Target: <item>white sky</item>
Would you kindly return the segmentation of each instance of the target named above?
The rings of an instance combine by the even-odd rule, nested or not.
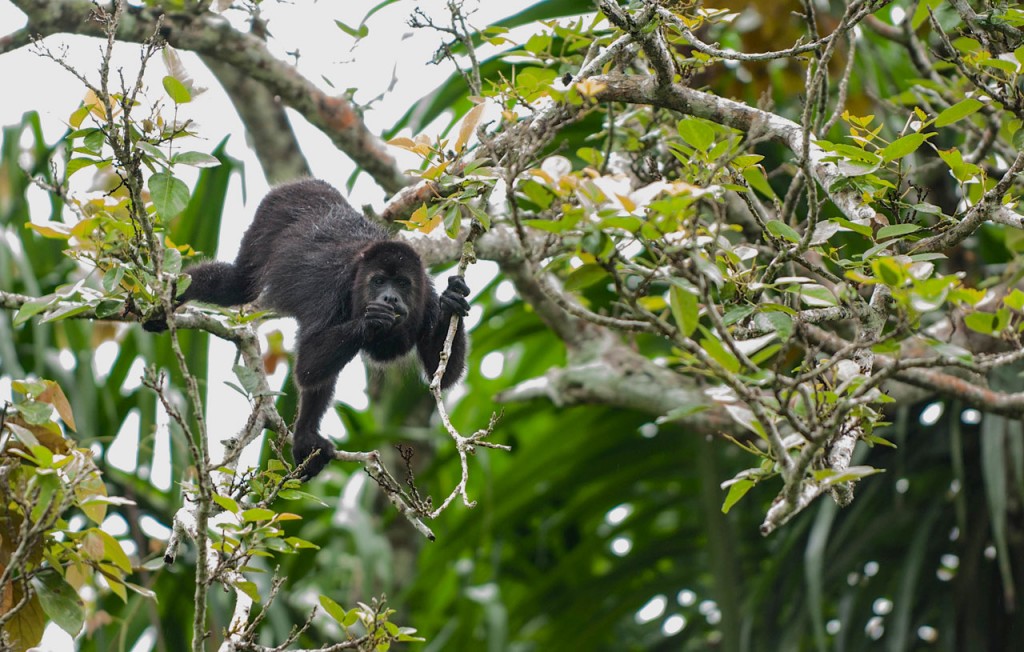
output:
[[[363,103],[385,92],[395,74],[397,86],[365,115],[370,130],[380,134],[404,113],[409,103],[426,95],[453,72],[449,64],[433,65],[428,63],[439,41],[437,34],[409,29],[406,19],[417,6],[444,23],[444,0],[399,2],[380,11],[369,20],[369,36],[358,44],[335,25],[335,19],[355,27],[377,0],[361,2],[263,2],[263,10],[272,38],[268,46],[282,59],[291,60],[287,52],[299,50],[298,70],[328,92],[327,78],[339,92],[352,86],[359,89],[355,100]],[[198,85],[210,89],[182,108],[181,117],[194,120],[202,140],[193,140],[188,148],[208,152],[227,134],[231,134],[227,153],[244,162],[245,202],[240,177],[234,177],[229,191],[218,259],[233,259],[243,232],[267,187],[259,165],[245,143],[244,129],[225,94],[195,55],[181,50],[182,61]],[[78,106],[85,92],[78,81],[55,63],[39,56],[31,47],[0,55],[0,126],[18,123],[25,112],[33,110],[40,112],[47,141],[53,143],[64,131],[67,118]],[[234,348],[213,338],[211,353],[210,405],[207,411],[212,442],[234,435],[242,425],[249,408],[244,398],[222,384],[227,381],[236,382],[230,370],[234,362]],[[292,111],[290,116],[314,175],[342,188],[354,169],[352,162],[334,148],[329,139]],[[54,53],[66,46],[68,62],[94,80],[101,56],[99,40],[61,35],[48,38],[45,43]],[[500,2],[467,0],[466,7],[479,9],[469,20],[477,28],[529,6],[536,0],[507,0]],[[365,374],[360,364],[351,364],[339,379],[338,398],[358,408],[365,406]],[[384,194],[363,174],[350,195],[352,205],[382,207]],[[7,0],[0,0],[0,35],[24,26],[26,17]],[[138,61],[137,46],[122,43],[115,52],[115,66],[123,66],[126,79],[133,80]],[[167,72],[158,56],[146,74],[152,98],[163,96],[161,80]],[[40,650],[66,651],[73,645],[65,634],[51,626]],[[324,434],[338,435],[343,430],[332,410],[324,421]],[[86,190],[91,174],[83,170],[73,177],[72,190]],[[49,214],[45,198],[40,190],[32,198],[42,220]],[[417,161],[393,147],[394,156],[411,168]],[[245,22],[242,12],[227,12],[225,16],[239,26]],[[153,469],[153,482],[168,485],[177,478],[159,477],[159,469]],[[129,459],[138,439],[127,436]],[[290,322],[283,320],[274,326],[291,333]],[[484,283],[468,279],[475,292]],[[436,124],[425,131],[434,135],[442,126]],[[167,448],[158,435],[157,448]],[[151,649],[149,644],[135,652]]]

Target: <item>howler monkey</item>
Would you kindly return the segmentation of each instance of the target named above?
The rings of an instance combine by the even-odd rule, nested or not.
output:
[[[245,233],[235,262],[204,262],[185,269],[192,281],[178,299],[178,304],[194,300],[226,306],[242,305],[261,297],[261,305],[298,320],[298,341],[294,376],[300,395],[298,416],[294,428],[293,453],[296,465],[308,459],[303,479],[314,477],[333,459],[334,446],[319,433],[320,421],[332,402],[337,375],[362,350],[375,362],[390,362],[416,348],[426,374],[432,376],[437,367],[452,314],[461,317],[441,387],[446,388],[461,378],[465,362],[466,343],[462,318],[468,314],[468,287],[460,276],[453,276],[439,298],[417,252],[405,243],[389,239],[388,233],[351,207],[337,190],[322,180],[305,179],[273,188],[259,204],[252,224]],[[145,329],[158,332],[167,328],[164,320],[147,321]]]

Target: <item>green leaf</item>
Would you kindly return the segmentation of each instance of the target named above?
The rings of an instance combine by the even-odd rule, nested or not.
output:
[[[236,582],[234,586],[244,593],[256,603],[261,603],[261,597],[257,585],[251,581],[245,580]]]
[[[787,240],[795,243],[800,241],[800,235],[790,226],[778,220],[772,220],[766,223],[766,229],[773,235],[779,238]]]
[[[724,324],[727,326],[737,323],[754,312],[755,306],[744,304],[734,305],[736,304],[726,307],[726,308],[722,318]]]
[[[68,161],[65,172],[65,178],[69,178],[76,172],[82,169],[99,163],[100,161],[93,159],[82,157],[76,157]]]
[[[104,545],[104,558],[112,562],[118,568],[127,573],[131,573],[131,564],[130,560],[118,541],[110,534],[98,528],[91,528],[90,532],[94,533],[100,537]]]
[[[975,312],[965,315],[964,322],[967,327],[976,332],[988,335],[992,335],[995,331],[996,319],[996,315],[991,313],[979,312]]]
[[[36,592],[43,610],[48,617],[63,630],[73,637],[77,636],[84,625],[85,617],[84,602],[74,588],[57,572],[52,569],[38,573],[32,580],[32,585]]]
[[[834,222],[845,228],[864,236],[871,237],[872,233],[872,229],[867,225],[853,222],[844,218],[836,217],[830,219]]]
[[[168,172],[160,172],[152,175],[149,180],[148,186],[156,211],[163,219],[168,220],[182,212],[188,204],[189,198],[189,189],[185,183]]]
[[[982,101],[972,98],[967,98],[957,103],[942,111],[937,117],[934,124],[935,127],[943,127],[954,123],[977,112],[983,105]]]
[[[887,285],[891,287],[897,287],[902,285],[905,275],[905,271],[902,266],[891,258],[880,258],[872,261],[871,263],[874,275]]]
[[[83,104],[69,116],[69,125],[75,129],[79,128],[84,119],[90,112],[90,106]]]
[[[911,133],[892,142],[881,151],[883,161],[888,162],[908,155],[917,150],[926,139],[926,135],[921,133]]]
[[[950,168],[954,176],[958,181],[965,182],[981,174],[982,169],[977,165],[964,161],[960,152],[955,147],[948,150],[939,150],[938,153],[940,157]]]
[[[597,283],[608,277],[607,271],[599,265],[593,264],[584,264],[570,273],[565,282],[565,289],[568,291],[573,291],[581,289]]]
[[[51,295],[26,302],[20,307],[13,320],[13,325],[18,326],[24,323],[37,314],[43,311],[56,301],[56,297]]]
[[[237,502],[233,499],[229,497],[214,493],[212,497],[215,503],[228,512],[237,514],[240,508]]]
[[[96,305],[95,310],[96,317],[99,319],[105,319],[122,313],[125,305],[124,300],[118,300],[106,299],[101,301]]]
[[[677,125],[677,129],[680,136],[687,144],[700,151],[705,152],[710,148],[714,140],[715,133],[713,128],[698,118],[689,117],[681,120]]]
[[[722,512],[727,513],[755,484],[752,480],[742,479],[730,485],[728,493],[722,506]]]
[[[256,394],[259,388],[260,377],[257,373],[242,365],[236,365],[232,368],[234,373],[241,383],[246,392],[251,396]]]
[[[200,152],[190,151],[180,153],[173,156],[171,160],[171,164],[179,164],[202,168],[215,167],[220,165],[220,161],[214,156]]]
[[[769,184],[763,168],[759,166],[752,166],[743,169],[742,174],[744,178],[751,187],[759,193],[770,199],[777,199],[777,195]]]
[[[707,404],[692,404],[678,407],[671,410],[667,413],[657,418],[655,422],[660,425],[661,424],[685,418],[706,410],[711,406]]]
[[[180,81],[172,76],[165,76],[163,79],[163,85],[170,99],[177,104],[184,104],[191,101],[191,91]]]
[[[329,615],[340,624],[347,627],[346,623],[348,620],[348,614],[344,608],[330,598],[324,595],[320,595],[319,600],[320,604]]]
[[[89,130],[89,133],[83,138],[83,146],[92,152],[96,154],[100,153],[105,140],[103,131],[97,128],[98,129]]]
[[[348,35],[354,38],[359,39],[365,38],[368,34],[368,26],[364,24],[361,24],[356,28],[351,27],[339,20],[335,20],[336,26]]]
[[[164,251],[163,268],[165,273],[171,275],[177,276],[181,271],[182,261],[181,252],[172,247],[167,247]]]
[[[721,341],[709,335],[700,341],[700,346],[708,355],[722,366],[727,371],[733,373],[739,372],[740,367],[740,362],[731,351],[727,349]]]
[[[123,266],[118,265],[110,268],[105,273],[102,279],[101,284],[104,290],[109,293],[113,293],[120,285],[120,283],[124,276],[125,270]]]
[[[699,304],[695,292],[673,284],[670,289],[670,307],[678,328],[683,336],[690,337],[696,329],[699,323]]]
[[[945,0],[925,0],[918,3],[914,14],[911,20],[911,26],[916,31],[924,22],[928,20],[930,13],[936,11]]]
[[[1004,304],[1008,307],[1018,311],[1024,310],[1024,293],[1020,289],[1014,288],[1004,299]]]
[[[760,313],[760,318],[765,319],[772,325],[780,341],[784,342],[788,340],[792,334],[794,329],[794,323],[792,317],[784,312],[774,311]]]
[[[552,45],[552,37],[548,34],[533,34],[524,46],[527,51],[536,54],[546,51]]]
[[[897,224],[885,226],[879,229],[876,235],[878,240],[902,236],[918,231],[922,228],[916,224]]]
[[[277,514],[274,511],[263,508],[253,508],[243,511],[241,515],[244,521],[249,522],[253,521],[270,520]]]

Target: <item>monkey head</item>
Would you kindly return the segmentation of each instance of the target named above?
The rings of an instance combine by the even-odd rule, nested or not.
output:
[[[421,320],[427,282],[420,257],[412,248],[402,242],[385,241],[373,243],[358,255],[358,268],[354,279],[353,296],[356,302],[355,310],[374,322],[375,327],[384,330],[393,329],[410,320],[415,324]]]

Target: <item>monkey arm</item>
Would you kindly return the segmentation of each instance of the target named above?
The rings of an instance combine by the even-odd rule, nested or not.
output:
[[[293,445],[293,457],[297,465],[305,461],[307,462],[301,479],[307,480],[320,473],[333,458],[335,448],[330,441],[320,435],[319,426],[323,416],[332,402],[334,390],[334,378],[329,382],[307,387],[300,387],[299,413],[294,430]]]
[[[294,429],[293,456],[296,464],[300,464],[315,453],[314,457],[306,462],[302,479],[307,480],[318,474],[332,460],[335,447],[320,434],[320,422],[332,403],[336,380],[339,373],[357,354],[363,344],[362,323],[349,321],[324,328],[300,328],[294,377],[300,391],[299,410]]]
[[[305,328],[300,324],[299,339],[297,349],[295,372],[296,383],[302,388],[317,386],[329,382],[333,386],[333,380],[338,374],[356,355],[364,344],[363,326],[359,321],[352,320],[321,328]]]
[[[447,336],[451,317],[456,314],[459,318],[457,330],[452,345],[451,353],[441,383],[441,388],[446,389],[459,380],[465,370],[466,340],[463,318],[468,314],[469,304],[465,297],[469,295],[469,288],[460,276],[449,277],[449,283],[434,307],[437,315],[436,320],[428,320],[432,325],[424,329],[417,343],[418,352],[426,374],[431,378],[438,367],[441,352]]]

